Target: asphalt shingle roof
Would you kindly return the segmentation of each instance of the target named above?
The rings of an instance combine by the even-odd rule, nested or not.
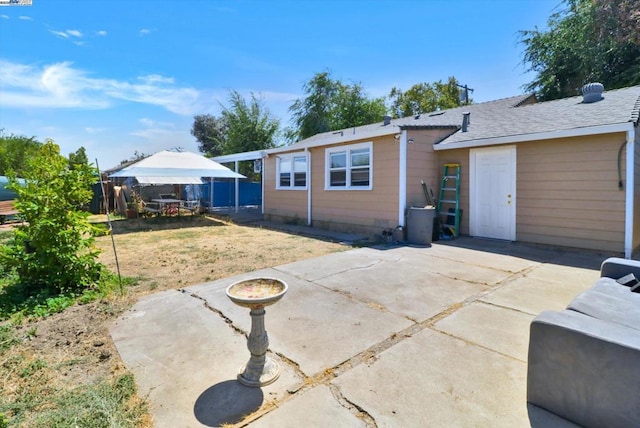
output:
[[[442,145],[478,141],[495,138],[516,136],[632,122],[637,124],[640,116],[640,85],[604,92],[602,100],[592,103],[583,103],[580,96],[544,102],[535,102],[533,95],[522,95],[402,118],[394,119],[386,126],[382,122],[335,131],[318,134],[290,146],[272,151],[286,151],[342,143],[398,133],[405,129],[453,128],[458,130],[438,144]],[[470,123],[465,133],[460,130],[464,112],[470,112]]]
[[[582,103],[582,96],[505,108],[490,103],[478,104],[476,110],[468,109],[471,113],[468,132],[457,132],[444,140],[441,144],[447,144],[477,140],[557,131],[616,124],[631,122],[637,123],[640,104],[640,86],[625,88],[604,92],[602,100],[592,103]],[[458,122],[462,124],[462,114],[458,112]]]

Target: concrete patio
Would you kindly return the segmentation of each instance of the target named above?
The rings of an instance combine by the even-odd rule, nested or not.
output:
[[[195,286],[162,292],[145,297],[114,323],[110,331],[123,361],[136,377],[141,395],[149,397],[156,427],[193,427],[231,425],[259,427],[420,427],[429,426],[556,427],[573,426],[526,406],[526,377],[529,322],[544,309],[563,309],[575,295],[591,286],[598,277],[599,265],[609,255],[466,238],[438,242],[429,247],[391,246],[355,249]],[[236,381],[237,370],[249,357],[245,336],[250,329],[249,310],[235,305],[225,296],[225,287],[238,280],[258,276],[276,277],[287,282],[290,290],[279,303],[266,309],[266,327],[269,334],[271,355],[280,362],[281,376],[274,384],[261,388],[247,388]]]

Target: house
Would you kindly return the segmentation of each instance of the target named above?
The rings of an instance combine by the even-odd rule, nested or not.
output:
[[[263,161],[263,213],[266,219],[287,222],[297,222],[331,230],[379,235],[383,230],[405,225],[407,208],[426,205],[421,180],[438,192],[445,163],[461,164],[460,201],[463,211],[459,232],[471,236],[590,249],[623,254],[628,258],[640,245],[640,134],[639,130],[640,86],[603,92],[602,84],[588,84],[582,96],[538,103],[533,95],[524,95],[397,119],[386,117],[379,123],[319,134],[289,146],[251,154]],[[215,158],[219,162],[253,158],[246,153]]]

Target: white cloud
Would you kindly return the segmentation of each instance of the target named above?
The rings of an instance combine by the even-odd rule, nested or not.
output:
[[[147,28],[139,30],[139,35],[141,36],[145,36],[151,33],[153,31],[150,29],[145,29]]]
[[[197,152],[197,144],[194,139],[190,134],[189,130],[183,129],[173,129],[151,128],[130,131],[130,135],[140,138],[144,140],[142,152],[147,153],[155,153],[162,150],[166,150],[175,147],[180,147],[190,151]]]
[[[68,34],[65,32],[53,30],[50,30],[48,31],[55,35],[61,38],[65,38],[65,39],[69,38],[69,34]]]
[[[96,32],[96,35],[101,36],[105,36],[107,35],[107,31],[103,30],[100,30]]]
[[[107,130],[106,128],[99,128],[89,127],[85,127],[84,129],[86,133],[91,134],[98,134],[103,132]]]
[[[71,40],[74,44],[82,46],[84,42],[76,40],[76,39],[80,39],[84,36],[80,31],[76,30],[71,30],[61,31],[49,29],[48,31],[58,37],[64,39]]]
[[[0,14],[0,18],[6,19],[10,19],[8,15],[2,14],[1,16]]]
[[[174,78],[166,77],[156,74],[152,74],[154,75],[140,76],[139,75],[138,79],[143,81],[148,84],[159,83],[166,83],[171,84],[175,83],[175,79]]]
[[[22,20],[27,20],[31,21],[34,19],[28,16],[19,16],[19,19]]]
[[[142,118],[138,120],[141,124],[147,127],[152,128],[152,127],[168,129],[175,129],[175,124],[170,122],[157,122],[151,119],[147,118]]]
[[[264,92],[258,92],[253,94],[259,99],[262,98],[266,102],[286,102],[291,103],[303,96],[298,94],[279,92],[266,91]]]
[[[180,140],[185,135],[189,133],[182,130],[176,130],[157,128],[146,128],[148,129],[135,130],[129,133],[132,135],[144,138],[153,141],[167,141],[175,143],[175,142]]]
[[[74,68],[70,62],[64,62],[40,66],[25,65],[6,61],[0,61],[0,96],[4,107],[35,108],[70,108],[103,109],[111,106],[118,101],[125,101],[158,106],[179,115],[191,115],[199,111],[200,104],[210,104],[209,100],[201,100],[201,93],[194,88],[176,86],[173,79],[159,76],[151,79],[147,76],[140,79],[143,83],[132,83],[125,81],[93,77],[83,70]]]

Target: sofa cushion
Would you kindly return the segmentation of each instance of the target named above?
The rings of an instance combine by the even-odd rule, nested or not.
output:
[[[604,277],[599,279],[591,289],[592,290],[596,291],[612,296],[627,300],[634,301],[638,304],[640,304],[640,293],[634,293],[630,291],[630,287],[625,286],[618,283],[613,279]]]
[[[630,292],[628,287],[617,285],[622,288],[627,293],[610,293],[599,291],[610,287],[605,286],[588,290],[580,294],[572,300],[567,309],[572,310],[599,319],[637,330],[640,330],[640,294]],[[620,296],[625,294],[625,298]]]
[[[640,394],[640,331],[628,328],[569,310],[560,312],[546,311],[537,316],[531,323],[528,362],[527,401],[580,425],[598,427],[623,427],[640,426],[640,411],[638,405]]]

